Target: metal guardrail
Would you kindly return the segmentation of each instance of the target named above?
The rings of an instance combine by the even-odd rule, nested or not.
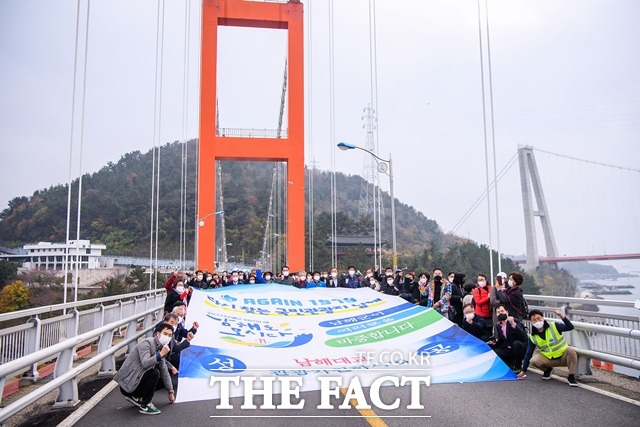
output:
[[[115,372],[115,352],[128,345],[131,352],[139,337],[152,333],[156,320],[162,315],[163,303],[136,314],[126,317],[85,333],[7,363],[0,366],[0,395],[1,397],[6,380],[15,374],[44,359],[57,358],[53,380],[17,400],[4,408],[0,409],[0,426],[12,416],[46,394],[58,388],[58,394],[54,407],[73,407],[79,403],[78,395],[77,376],[101,361],[99,376],[112,376]],[[86,342],[92,342],[99,338],[98,354],[80,365],[72,368],[73,358],[76,348]],[[124,340],[112,347],[114,332],[126,325],[126,335]],[[144,318],[142,330],[137,330],[138,320]]]
[[[30,309],[9,313],[0,314],[0,322],[24,319],[24,323],[14,326],[0,329],[0,366],[65,341],[74,337],[99,328],[112,322],[138,314],[152,307],[156,307],[163,304],[165,299],[165,289],[154,290],[80,301],[70,303]],[[42,359],[33,363],[29,371],[24,373],[24,378],[35,382],[38,378],[37,366],[52,359]],[[41,315],[60,313],[53,317],[42,319]],[[87,344],[93,341],[89,341],[82,344]]]
[[[557,320],[553,313],[558,308],[565,307],[566,314],[574,325],[575,330],[568,338],[568,342],[575,347],[580,357],[576,373],[578,376],[591,375],[591,358],[606,362],[635,369],[640,369],[640,309],[637,316],[607,313],[583,309],[587,306],[635,308],[635,303],[631,301],[605,300],[586,298],[575,298],[535,295],[525,295],[531,309],[536,308],[541,310],[547,320]],[[540,302],[545,305],[532,304],[532,301]],[[573,309],[580,306],[584,307],[581,309]]]
[[[273,129],[239,128],[219,128],[217,135],[224,137],[240,137],[263,138],[287,138],[287,130],[282,130],[278,136],[278,129]]]

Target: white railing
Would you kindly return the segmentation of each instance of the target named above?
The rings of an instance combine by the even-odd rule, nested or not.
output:
[[[0,314],[0,366],[33,353],[118,320],[140,313],[163,304],[166,296],[164,289],[160,289],[81,301]],[[32,365],[28,372],[24,372],[24,379],[37,380],[38,376],[37,365],[50,360],[42,359]],[[11,327],[4,327],[9,322],[25,322]]]
[[[151,334],[157,320],[163,315],[163,304],[159,304],[133,315],[105,325],[88,332],[74,336],[56,344],[0,365],[0,397],[3,392],[6,380],[43,360],[57,359],[55,367],[54,379],[8,405],[0,410],[0,425],[4,424],[6,420],[51,391],[58,389],[58,395],[55,402],[54,407],[64,407],[75,406],[79,402],[78,395],[77,376],[101,361],[98,376],[111,376],[116,372],[114,353],[128,345],[130,352],[141,336]],[[72,367],[76,348],[87,342],[92,342],[99,340],[97,355],[75,367]],[[112,345],[115,332],[120,331],[122,327],[126,327],[126,334],[124,339],[116,345]],[[142,329],[138,331],[138,322],[143,319]]]
[[[607,307],[614,307],[635,308],[635,303],[631,301],[605,300],[586,298],[575,298],[535,295],[525,295],[530,309],[539,308],[548,320],[557,319],[552,312],[561,307],[565,307],[566,314],[575,326],[575,332],[569,336],[569,343],[575,346],[580,357],[577,370],[577,376],[591,375],[591,358],[635,369],[640,369],[640,309],[637,315],[628,315],[616,314],[573,308],[583,306]]]

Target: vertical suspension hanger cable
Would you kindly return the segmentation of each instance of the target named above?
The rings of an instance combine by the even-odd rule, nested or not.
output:
[[[81,222],[82,182],[82,162],[83,154],[84,132],[84,124],[86,101],[86,92],[87,70],[89,46],[90,12],[90,0],[87,1],[87,7],[85,41],[85,49],[83,73],[82,101],[81,112],[80,134],[79,149],[78,194],[77,219],[76,236],[75,259],[74,295],[74,302],[77,302],[79,265],[81,260],[79,253],[80,228]]]
[[[154,275],[154,288],[157,289],[158,259],[158,241],[159,231],[160,183],[161,167],[160,169],[161,159],[161,147],[162,115],[162,103],[163,81],[164,34],[165,24],[165,0],[162,0],[162,21],[161,42],[160,51],[159,82],[158,113],[158,124],[157,141],[158,145],[157,156],[157,173],[156,177],[157,181],[156,190],[156,220],[154,264],[155,264]]]
[[[308,157],[311,159],[310,166],[307,171],[308,175],[308,201],[307,205],[308,211],[309,259],[309,270],[314,272],[314,199],[313,195],[314,189],[314,183],[315,159],[313,153],[313,133],[312,96],[313,92],[312,69],[312,2],[309,0],[307,4],[307,67],[306,67],[308,75],[307,80],[307,112],[308,116],[307,125],[308,133],[307,137],[308,149]]]
[[[372,120],[377,133],[377,127],[375,124],[376,105],[377,95],[375,91],[377,84],[377,75],[374,65],[375,47],[374,43],[375,11],[375,0],[369,0],[368,6],[369,30],[369,57],[370,79],[370,104],[373,110],[374,117]],[[378,195],[376,180],[379,184],[379,173],[376,169],[372,176],[372,190],[373,204],[374,208],[372,213],[373,219],[374,249],[374,265],[381,265],[381,251],[379,255],[378,247],[381,247],[381,240],[379,239],[378,230],[380,226],[379,222]],[[373,145],[374,152],[377,153],[377,138],[374,138]],[[374,129],[370,129],[372,139]]]
[[[490,45],[489,17],[488,6],[488,1],[485,0],[486,24],[487,52],[488,75],[489,87],[490,116],[491,122],[492,147],[493,155],[493,177],[495,197],[496,230],[496,244],[498,271],[502,271],[500,243],[500,223],[498,189],[496,152],[495,133],[494,106],[493,98],[492,77],[491,52]]]
[[[68,178],[67,207],[66,228],[65,251],[65,260],[63,296],[63,303],[67,304],[68,272],[69,274],[69,251],[70,229],[71,206],[72,190],[72,175],[74,128],[75,120],[75,105],[77,78],[78,49],[79,35],[80,7],[80,0],[77,0],[76,21],[75,43],[74,52],[73,80],[72,85],[72,98],[70,128],[69,157]],[[66,308],[63,312],[66,313]]]
[[[151,194],[150,207],[150,231],[149,254],[149,289],[152,290],[152,276],[154,268],[153,259],[154,230],[155,212],[155,192],[156,154],[157,144],[156,137],[157,127],[158,83],[158,64],[159,56],[160,34],[160,12],[161,2],[157,2],[156,36],[155,76],[154,81],[154,104],[152,150]]]
[[[379,154],[380,144],[378,121],[379,117],[378,90],[378,81],[377,77],[378,73],[377,58],[377,37],[376,0],[371,1],[371,9],[373,37],[373,87],[374,91],[373,102],[373,107],[375,111],[375,152],[377,156]],[[380,173],[375,174],[377,180],[377,184],[375,192],[377,193],[377,204],[376,208],[378,217],[378,241],[380,245],[380,266],[382,263],[382,251],[381,247],[382,237],[382,220],[384,208],[382,193],[380,186]]]
[[[482,95],[483,126],[484,138],[485,164],[485,171],[487,195],[488,232],[489,236],[489,242],[488,247],[489,251],[490,271],[490,276],[494,277],[492,249],[491,210],[489,172],[489,161],[488,146],[487,131],[486,104],[484,82],[484,63],[483,56],[482,33],[481,11],[480,4],[480,0],[477,0],[479,40],[480,62],[481,87]]]
[[[335,74],[334,53],[335,49],[334,44],[334,0],[329,0],[329,34],[330,42],[329,55],[330,70],[329,74],[330,84],[330,138],[331,160],[331,202],[332,246],[331,250],[332,260],[332,268],[337,266],[337,200],[335,148]]]
[[[185,3],[185,19],[184,23],[185,33],[184,39],[183,72],[183,99],[182,142],[182,166],[180,216],[180,267],[184,268],[185,261],[186,239],[186,191],[187,169],[187,132],[188,114],[189,66],[190,36],[190,1],[188,0]]]

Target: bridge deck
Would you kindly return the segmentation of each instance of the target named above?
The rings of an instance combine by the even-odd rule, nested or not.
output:
[[[425,410],[407,410],[406,406],[410,401],[410,388],[382,387],[382,401],[388,404],[400,397],[401,408],[393,411],[373,410],[388,426],[400,426],[421,424],[462,426],[510,425],[529,426],[554,425],[585,425],[637,426],[637,418],[640,413],[640,406],[598,394],[583,388],[569,387],[566,382],[542,380],[540,375],[529,373],[527,380],[457,384],[436,384],[428,387],[421,400],[425,406]],[[266,410],[240,410],[244,398],[230,399],[235,410],[215,410],[216,401],[209,401],[169,404],[165,392],[159,391],[153,401],[163,413],[154,417],[141,414],[122,397],[117,387],[77,422],[76,426],[94,427],[107,424],[117,426],[155,427],[160,424],[198,426],[206,425],[227,426],[299,426],[302,420],[305,427],[322,427],[337,423],[341,426],[365,426],[369,424],[356,409],[340,410],[318,410],[319,392],[307,392],[300,394],[306,401],[304,411]],[[248,418],[258,416],[277,416],[302,416],[306,418]],[[234,416],[233,418],[210,418],[221,415]],[[430,418],[407,418],[407,416],[430,416]],[[279,398],[274,396],[274,404],[278,404]],[[341,401],[333,401],[336,408]],[[254,402],[259,405],[259,397]],[[322,418],[329,416],[340,418]]]

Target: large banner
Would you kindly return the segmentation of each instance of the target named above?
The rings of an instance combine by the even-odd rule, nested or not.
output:
[[[210,379],[228,376],[268,378],[301,377],[301,390],[320,390],[319,376],[341,376],[345,387],[355,376],[363,387],[369,386],[380,376],[429,376],[431,383],[463,382],[516,379],[515,375],[486,344],[467,333],[434,310],[409,303],[399,297],[386,295],[369,289],[322,288],[300,289],[290,286],[270,284],[266,285],[237,285],[211,290],[194,290],[188,309],[187,328],[196,320],[200,326],[189,348],[181,353],[177,402],[213,399],[220,398],[221,384]],[[245,389],[240,385],[221,392],[234,396],[243,395]],[[274,393],[280,392],[277,381],[273,386]]]

